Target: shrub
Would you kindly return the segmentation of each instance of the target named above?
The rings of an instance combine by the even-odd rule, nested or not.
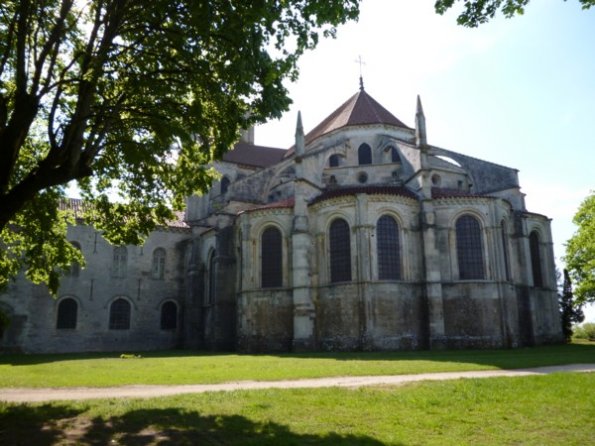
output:
[[[595,323],[584,323],[584,324],[577,326],[574,331],[574,338],[579,339],[587,339],[591,341],[595,341]]]

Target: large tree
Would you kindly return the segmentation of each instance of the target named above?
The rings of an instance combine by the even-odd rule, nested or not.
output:
[[[171,217],[172,208],[181,205],[185,196],[207,189],[214,175],[206,166],[237,141],[239,129],[279,116],[290,104],[283,80],[296,78],[296,62],[304,50],[313,48],[321,35],[334,36],[337,25],[358,17],[360,0],[46,0],[3,0],[0,4],[0,288],[23,267],[31,280],[48,284],[53,292],[57,289],[60,273],[73,261],[83,261],[66,240],[66,226],[73,218],[58,206],[65,195],[65,185],[75,179],[86,203],[85,219],[99,228],[112,243],[137,243],[151,228]],[[118,203],[110,203],[109,194],[119,193]]]
[[[574,284],[574,294],[576,299],[576,303],[581,304],[588,302],[595,302],[595,192],[592,192],[582,203],[574,217],[573,222],[577,225],[578,229],[566,244],[566,250],[565,261],[571,278]]]
[[[522,15],[526,6],[530,0],[436,0],[435,5],[436,12],[443,14],[452,7],[456,3],[463,1],[464,5],[463,11],[458,15],[457,22],[461,25],[471,27],[476,27],[481,24],[487,22],[495,16],[497,12],[501,12],[508,18],[518,15]],[[588,9],[595,5],[595,0],[578,0],[584,9]]]

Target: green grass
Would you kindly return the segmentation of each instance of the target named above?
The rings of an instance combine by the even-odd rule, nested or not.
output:
[[[99,445],[295,445],[314,444],[326,446],[359,445],[583,445],[592,444],[595,437],[595,402],[592,391],[595,387],[595,374],[568,373],[517,378],[500,378],[418,383],[400,387],[376,387],[353,390],[333,388],[243,391],[190,395],[145,400],[129,399],[29,405],[0,404],[0,444],[12,445],[27,444],[43,445],[58,444]]]
[[[275,380],[340,376],[382,375],[475,370],[508,369],[575,363],[595,363],[595,344],[590,343],[506,350],[482,350],[382,353],[337,353],[262,355],[216,354],[171,351],[165,352],[143,353],[141,359],[121,359],[118,354],[52,355],[10,355],[0,356],[0,387],[58,387],[91,386],[97,387],[136,384],[191,384],[249,380]]]

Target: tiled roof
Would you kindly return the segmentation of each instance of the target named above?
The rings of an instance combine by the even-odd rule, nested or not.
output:
[[[266,204],[249,209],[242,212],[250,212],[254,211],[270,209],[285,208],[293,208],[295,201],[294,197],[290,197],[290,198],[283,200]]]
[[[305,143],[308,144],[323,135],[344,127],[350,126],[370,124],[385,124],[399,127],[409,129],[406,125],[393,115],[362,89],[350,98],[326,118],[305,136]],[[286,157],[293,153],[293,147],[287,152]]]
[[[442,188],[433,187],[431,190],[432,194],[432,198],[444,198],[467,197],[480,197],[489,198],[489,196],[485,195],[478,194],[458,189]]]
[[[261,146],[240,142],[230,151],[226,152],[223,156],[222,160],[228,162],[249,166],[260,167],[267,167],[275,164],[282,160],[287,151],[284,149]]]
[[[311,205],[319,202],[338,197],[359,194],[363,193],[368,194],[376,194],[397,195],[417,200],[417,196],[408,189],[402,186],[354,186],[356,187],[351,187],[327,189],[320,195],[314,198],[309,204]]]

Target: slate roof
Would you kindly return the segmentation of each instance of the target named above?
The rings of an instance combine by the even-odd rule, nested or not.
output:
[[[432,187],[431,191],[432,193],[432,198],[438,199],[439,198],[448,198],[467,197],[471,197],[478,198],[476,197],[490,198],[494,198],[490,196],[474,193],[467,191],[457,189],[445,188]]]
[[[327,189],[321,194],[313,199],[309,204],[312,205],[319,202],[342,196],[354,195],[362,193],[369,194],[376,194],[397,195],[417,200],[418,198],[414,193],[405,187],[401,186],[371,186],[359,186],[339,188]]]
[[[282,160],[287,151],[284,149],[261,146],[240,142],[230,151],[226,152],[223,156],[222,160],[228,162],[249,166],[265,168],[275,164]]]
[[[287,208],[293,208],[295,201],[294,197],[290,197],[290,198],[283,200],[266,204],[249,209],[242,211],[247,213],[260,210],[272,209]]]
[[[384,124],[409,129],[411,129],[393,115],[366,92],[362,89],[350,98],[320,123],[305,136],[305,145],[326,134],[338,129],[350,126],[372,124]],[[286,157],[292,155],[295,148],[291,147],[287,152]]]

